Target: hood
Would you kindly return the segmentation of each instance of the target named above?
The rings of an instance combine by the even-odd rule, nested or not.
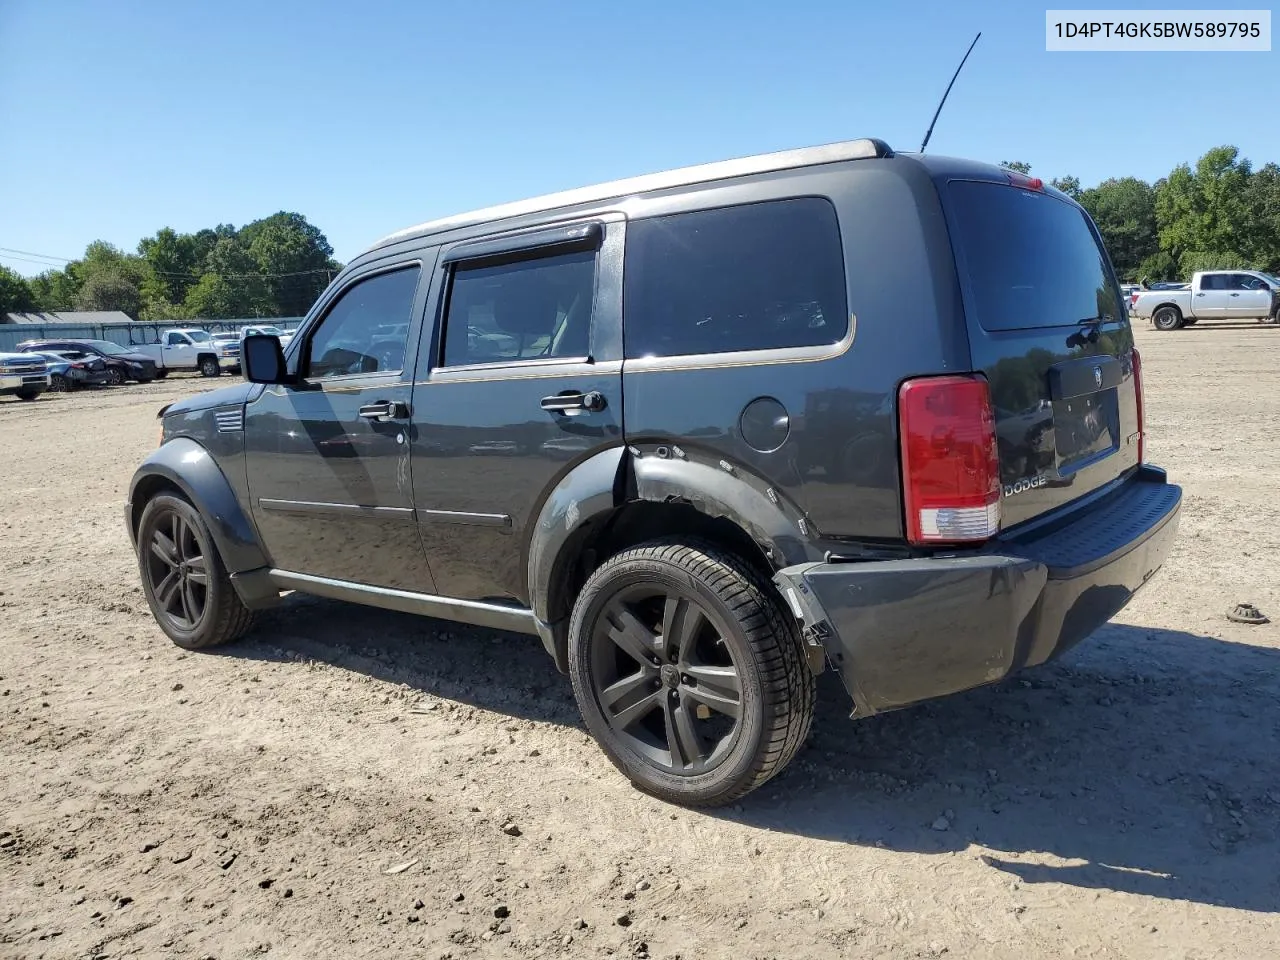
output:
[[[259,385],[247,382],[240,382],[232,385],[178,400],[162,409],[162,415],[185,414],[221,406],[240,405],[246,402],[252,392],[260,388]]]

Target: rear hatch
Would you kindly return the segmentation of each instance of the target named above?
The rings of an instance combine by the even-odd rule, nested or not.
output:
[[[1002,495],[1001,528],[1007,529],[1057,509],[1115,480],[1140,462],[1139,408],[1132,335],[1118,284],[1094,226],[1080,206],[1031,178],[1011,173],[1002,179],[947,179],[939,184],[962,288],[973,368],[986,374],[995,411]]]

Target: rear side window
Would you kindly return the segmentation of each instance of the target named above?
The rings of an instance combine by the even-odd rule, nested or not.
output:
[[[494,265],[459,264],[454,271],[445,321],[443,361],[445,366],[587,357],[595,289],[596,255],[595,249],[547,255]]]
[[[848,330],[844,265],[835,210],[828,201],[818,198],[799,198],[686,213],[635,221],[628,224],[624,273],[624,339],[627,358],[659,357],[826,345],[840,341]]]
[[[1071,326],[1096,317],[1124,318],[1119,290],[1114,282],[1105,255],[1080,208],[1051,195],[992,182],[952,181],[948,186],[951,215],[951,237],[961,271],[967,276],[966,308],[987,331],[1053,326]]]

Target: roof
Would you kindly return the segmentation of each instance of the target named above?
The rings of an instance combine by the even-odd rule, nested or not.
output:
[[[133,323],[132,319],[122,311],[58,311],[50,312],[7,313],[3,322],[14,324],[37,324],[41,325],[70,324],[92,325],[116,323]]]
[[[369,250],[374,250],[404,240],[450,229],[550,210],[556,208],[596,202],[653,191],[756,174],[851,160],[893,156],[893,150],[881,140],[864,138],[824,145],[770,153],[692,166],[629,178],[490,207],[427,222],[396,232],[378,241]]]

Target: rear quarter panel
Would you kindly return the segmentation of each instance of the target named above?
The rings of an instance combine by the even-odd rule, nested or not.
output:
[[[959,311],[958,290],[936,190],[920,165],[901,159],[857,161],[741,181],[680,196],[643,200],[627,211],[635,218],[790,197],[826,197],[836,208],[845,269],[850,330],[844,341],[829,348],[764,351],[627,361],[624,368],[625,424],[629,443],[646,454],[675,441],[691,459],[718,463],[760,479],[806,517],[809,537],[899,541],[903,535],[897,448],[895,396],[901,380],[917,374],[961,371],[967,363],[968,344]],[[741,424],[744,410],[757,398],[772,398],[784,408],[791,424],[785,441],[773,451],[756,450],[745,441]],[[645,318],[628,315],[625,324],[643,323]]]

